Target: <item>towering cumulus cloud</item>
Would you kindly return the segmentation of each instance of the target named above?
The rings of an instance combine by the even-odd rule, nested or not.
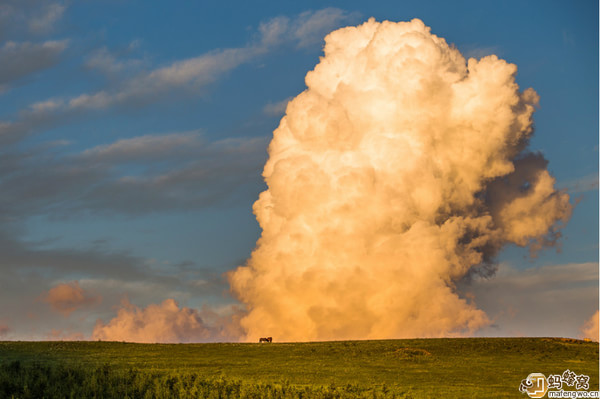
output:
[[[454,283],[493,261],[493,257],[507,242],[536,249],[556,242],[560,225],[570,217],[569,195],[554,190],[554,181],[542,156],[525,152],[532,131],[532,115],[539,96],[531,88],[521,92],[515,82],[516,66],[492,56],[466,61],[460,52],[432,33],[420,20],[399,23],[371,21],[334,31],[325,38],[324,57],[306,77],[307,89],[289,102],[286,112],[274,134],[263,175],[268,186],[253,207],[263,232],[247,264],[228,274],[233,293],[247,306],[248,312],[241,322],[250,341],[266,333],[280,340],[315,340],[453,336],[467,334],[490,323],[486,314],[456,292]]]

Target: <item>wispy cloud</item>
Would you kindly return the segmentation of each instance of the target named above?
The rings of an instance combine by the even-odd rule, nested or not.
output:
[[[597,172],[588,175],[573,179],[565,183],[564,187],[569,193],[574,194],[580,194],[591,191],[597,191],[599,186],[599,176]]]
[[[302,13],[297,19],[293,21],[290,27],[290,31],[297,42],[297,47],[308,47],[317,43],[321,43],[325,35],[344,23],[351,22],[355,22],[361,15],[357,13],[349,13],[343,10],[335,8],[326,8],[316,11],[310,11]]]
[[[166,98],[178,94],[202,94],[205,88],[221,79],[232,70],[261,56],[286,43],[293,43],[300,47],[306,47],[318,43],[326,33],[343,22],[356,18],[356,14],[350,14],[334,7],[317,11],[305,12],[293,19],[286,17],[276,17],[261,24],[258,29],[257,36],[242,47],[219,49],[194,57],[175,61],[167,65],[135,73],[127,72],[130,76],[115,87],[109,87],[71,97],[56,97],[40,101],[32,104],[10,120],[0,121],[0,142],[13,143],[40,129],[62,124],[73,117],[94,111],[110,109],[117,106],[121,109],[134,108],[162,101]],[[101,69],[114,75],[123,70],[127,64],[118,61],[105,50],[101,49],[87,61],[88,66]]]
[[[66,215],[79,211],[98,211],[121,212],[137,214],[162,210],[193,209],[235,201],[248,188],[253,196],[260,185],[260,171],[265,158],[266,138],[246,138],[206,141],[196,131],[161,135],[151,135],[119,140],[113,143],[94,147],[77,154],[59,156],[33,150],[21,153],[13,153],[0,163],[0,189],[4,193],[0,201],[0,215],[29,215],[50,212]],[[135,166],[136,174],[126,172],[125,165]]]
[[[159,101],[161,96],[169,92],[180,90],[186,91],[198,90],[219,79],[222,75],[244,63],[257,54],[264,52],[263,48],[252,46],[241,48],[227,49],[175,62],[170,65],[139,74],[123,84],[118,90],[101,91],[91,94],[83,94],[61,102],[61,107],[62,112],[85,110],[102,109],[117,105],[128,106],[138,106]],[[119,65],[112,64],[113,69]]]
[[[85,61],[84,65],[87,69],[97,71],[104,75],[113,79],[120,77],[122,74],[125,78],[130,74],[138,71],[144,64],[144,59],[128,58],[122,58],[122,54],[116,54],[105,47],[101,47],[90,54]],[[133,41],[124,52],[127,53],[131,51],[137,47],[137,42]]]
[[[67,7],[62,1],[26,0],[4,0],[0,5],[0,41],[16,33],[21,33],[37,35],[46,34],[55,29],[57,23],[62,17]]]
[[[6,42],[0,49],[0,87],[7,86],[24,77],[31,74],[50,67],[56,64],[60,59],[60,55],[67,47],[69,41],[63,40],[61,41],[48,41],[41,43],[37,43],[23,42],[19,43],[15,42]]]
[[[186,268],[171,264],[169,273],[149,260],[126,251],[112,250],[110,245],[59,246],[62,241],[40,243],[27,240],[27,222],[37,216],[67,219],[99,213],[115,215],[139,216],[157,212],[191,211],[252,201],[262,186],[261,172],[266,156],[267,137],[209,139],[198,130],[143,135],[113,140],[69,152],[71,143],[23,141],[26,137],[79,120],[116,111],[125,112],[158,103],[201,95],[232,71],[284,46],[300,48],[319,44],[327,30],[351,17],[341,10],[328,9],[302,14],[293,18],[277,17],[260,25],[242,46],[214,50],[161,64],[151,64],[152,57],[139,56],[135,42],[125,49],[101,47],[82,57],[82,73],[100,74],[90,81],[98,85],[78,92],[55,92],[52,96],[39,98],[0,122],[0,250],[1,254],[0,313],[11,314],[11,301],[20,298],[31,314],[15,315],[13,320],[0,320],[0,336],[12,336],[9,330],[28,331],[43,320],[46,328],[31,335],[37,339],[79,339],[83,336],[72,318],[58,318],[48,308],[67,316],[77,312],[78,322],[89,327],[92,316],[109,320],[115,313],[109,310],[122,295],[129,293],[140,307],[126,307],[133,319],[139,314],[143,323],[152,323],[144,314],[163,315],[165,320],[183,314],[199,315],[209,329],[212,339],[225,331],[215,327],[227,324],[221,313],[162,303],[155,306],[159,313],[148,312],[157,297],[184,300],[201,287],[203,295],[221,298],[226,285],[219,272],[199,272],[197,265]],[[76,40],[40,40],[53,32],[59,32],[61,18],[68,12],[67,3],[36,0],[8,0],[0,5],[0,69],[0,87],[9,88],[28,82],[64,59]],[[191,323],[186,331],[198,332]],[[105,300],[98,305],[100,295]]]
[[[304,48],[322,43],[326,34],[339,27],[342,23],[352,22],[358,19],[359,13],[349,13],[343,10],[336,8],[326,8],[315,11],[308,11],[304,12],[292,19],[285,16],[277,17],[263,23],[259,27],[262,37],[261,41],[268,45],[274,45],[284,43],[293,43],[299,48]]]
[[[81,197],[82,206],[93,209],[102,209],[135,214],[162,210],[197,209],[219,204],[223,205],[240,198],[248,184],[258,188],[258,178],[264,158],[263,152],[266,144],[265,139],[257,139],[252,142],[239,142],[227,143],[221,148],[217,148],[213,151],[206,151],[207,156],[183,164],[173,165],[166,171],[148,170],[140,175],[123,175],[119,177],[113,174],[113,178],[96,186],[88,186],[92,189]],[[212,148],[223,143],[213,143]],[[220,154],[220,160],[213,158]],[[256,195],[253,188],[252,195]]]
[[[30,18],[28,25],[31,32],[38,33],[46,33],[51,30],[52,30],[56,22],[60,20],[65,10],[65,6],[61,4],[57,3],[44,4],[39,11]]]
[[[41,271],[47,276],[58,274],[65,276],[77,273],[90,276],[114,275],[124,279],[134,279],[146,276],[144,259],[122,252],[105,250],[94,248],[85,249],[57,248],[49,249],[35,243],[24,241],[20,235],[14,229],[16,225],[10,225],[3,220],[4,224],[0,233],[0,252],[2,256],[0,263],[0,270],[6,278],[0,286],[6,293],[13,290],[14,279],[18,276]]]
[[[266,115],[271,116],[280,116],[284,114],[288,103],[293,97],[289,97],[285,99],[277,102],[272,103],[268,103],[263,107],[263,111]]]
[[[169,158],[174,158],[184,152],[190,156],[192,152],[199,151],[204,144],[202,137],[197,131],[189,132],[175,133],[160,135],[146,135],[125,139],[121,139],[113,143],[105,145],[100,145],[84,151],[80,154],[80,158],[93,162],[106,162],[110,163],[117,162],[137,162],[145,160],[155,161],[160,159]]]

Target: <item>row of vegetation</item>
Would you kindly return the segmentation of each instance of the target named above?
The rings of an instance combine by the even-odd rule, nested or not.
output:
[[[405,398],[412,395],[392,392],[384,386],[366,389],[354,384],[338,387],[333,384],[325,387],[303,386],[293,386],[288,381],[280,384],[272,383],[250,383],[220,378],[204,378],[196,373],[171,371],[166,373],[144,371],[135,369],[123,370],[116,369],[108,365],[92,368],[67,366],[63,364],[47,365],[38,363],[24,364],[18,361],[0,365],[0,398],[30,399],[47,398],[123,398],[128,399],[179,398],[183,399],[210,398],[270,398],[274,399],[299,398]]]

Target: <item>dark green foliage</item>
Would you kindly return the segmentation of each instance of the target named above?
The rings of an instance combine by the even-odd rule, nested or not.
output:
[[[34,363],[24,366],[18,361],[0,365],[0,398],[128,398],[132,399],[153,398],[279,398],[371,398],[398,397],[394,395],[385,396],[389,391],[382,389],[366,389],[350,384],[340,387],[334,385],[323,387],[301,387],[293,386],[286,382],[282,384],[270,383],[247,383],[233,380],[205,378],[189,372],[149,372],[132,369],[124,371],[105,365],[92,369],[62,365],[44,365]]]
[[[457,397],[464,398],[495,397],[520,397],[518,385],[529,373],[560,374],[567,369],[590,376],[590,389],[598,390],[598,344],[574,340],[519,338],[439,339],[256,344],[136,344],[112,342],[0,342],[0,398],[402,398]]]

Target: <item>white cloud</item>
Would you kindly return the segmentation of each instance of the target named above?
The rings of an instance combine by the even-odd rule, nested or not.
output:
[[[566,223],[571,209],[568,194],[554,190],[554,180],[546,170],[547,162],[540,156],[523,152],[532,134],[532,117],[538,97],[532,89],[521,91],[514,81],[517,67],[493,56],[466,62],[462,55],[418,19],[396,23],[371,19],[360,26],[343,28],[326,35],[323,58],[305,77],[307,89],[290,101],[269,146],[269,158],[262,173],[268,188],[260,194],[252,209],[263,232],[248,262],[227,275],[233,292],[250,310],[242,321],[250,341],[268,329],[281,340],[368,339],[467,335],[490,323],[487,314],[456,294],[453,284],[494,256],[509,242],[524,246],[553,245],[562,221]],[[300,26],[317,26],[326,19],[312,15]]]

